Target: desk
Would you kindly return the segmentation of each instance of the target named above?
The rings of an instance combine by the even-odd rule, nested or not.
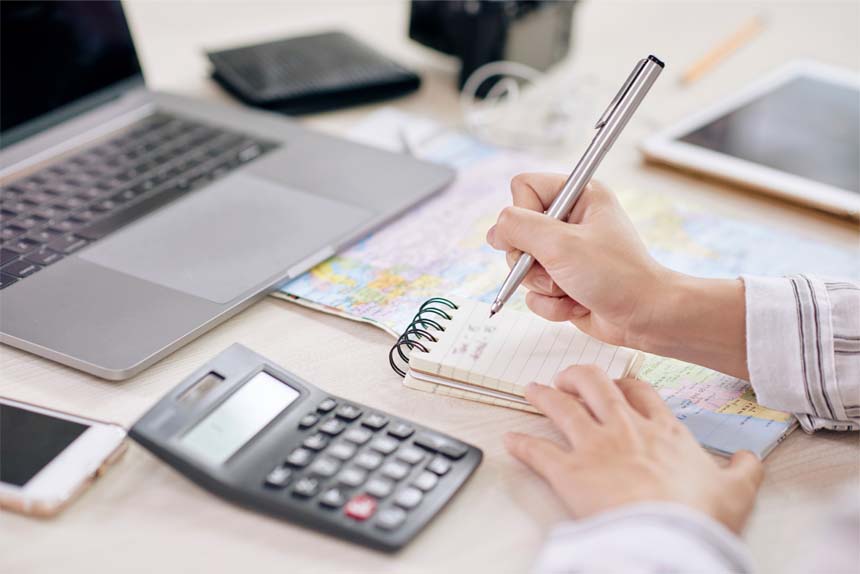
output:
[[[106,382],[7,347],[0,348],[0,395],[129,425],[191,370],[233,342],[243,343],[331,392],[415,419],[481,446],[486,461],[454,503],[406,550],[392,558],[231,506],[207,494],[133,444],[120,463],[61,515],[48,521],[0,513],[0,572],[46,572],[292,572],[521,572],[527,569],[550,527],[565,516],[547,486],[505,454],[499,437],[509,429],[554,437],[546,420],[526,414],[403,389],[386,362],[390,337],[372,327],[321,314],[269,298],[220,326],[133,379],[119,383]],[[809,57],[860,70],[860,7],[850,3],[766,4],[762,8],[768,24],[762,35],[688,89],[675,82],[684,67],[754,13],[745,3],[605,3],[583,4],[577,8],[572,66],[577,73],[595,74],[611,93],[634,60],[651,51],[670,63],[639,117],[602,167],[601,178],[611,185],[659,189],[680,198],[694,198],[732,215],[788,226],[843,245],[858,245],[857,228],[850,224],[725,185],[642,164],[633,145],[638,137],[730,92],[791,57]],[[229,101],[208,78],[203,49],[335,27],[347,29],[422,72],[425,82],[419,93],[394,102],[401,109],[429,115],[449,124],[458,123],[454,62],[407,41],[407,5],[389,2],[342,2],[325,7],[310,1],[266,4],[133,3],[127,9],[151,87]],[[746,535],[761,572],[777,572],[786,564],[801,524],[826,505],[833,487],[860,474],[858,435],[821,434],[811,437],[797,431],[766,460],[767,477]],[[308,125],[341,134],[374,107],[365,107],[307,118]],[[572,158],[573,150],[557,150],[559,159]]]

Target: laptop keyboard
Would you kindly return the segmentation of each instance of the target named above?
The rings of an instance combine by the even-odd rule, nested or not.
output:
[[[0,196],[0,290],[15,283],[150,212],[218,178],[276,148],[277,144],[162,113],[156,113],[130,126],[119,135],[26,177],[3,185]]]

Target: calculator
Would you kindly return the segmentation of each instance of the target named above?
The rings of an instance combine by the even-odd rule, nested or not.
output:
[[[414,538],[446,505],[474,472],[482,460],[481,450],[445,434],[378,410],[326,393],[243,346],[234,344],[190,375],[134,424],[129,436],[185,476],[215,494],[239,505],[383,551],[397,551]]]

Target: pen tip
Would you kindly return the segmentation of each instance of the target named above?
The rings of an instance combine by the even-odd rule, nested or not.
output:
[[[491,305],[490,312],[490,318],[492,318],[501,308],[501,304],[497,301],[496,301]]]

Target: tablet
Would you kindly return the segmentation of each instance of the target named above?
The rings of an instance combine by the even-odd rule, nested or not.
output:
[[[860,220],[860,75],[811,62],[795,62],[777,70],[739,93],[644,140],[642,150],[648,159],[708,174],[828,211]]]

